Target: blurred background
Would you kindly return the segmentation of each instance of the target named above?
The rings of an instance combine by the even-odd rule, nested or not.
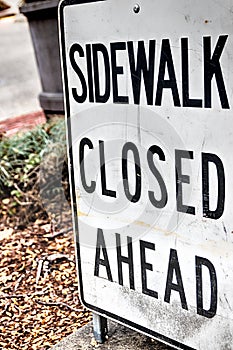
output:
[[[32,43],[29,31],[29,27],[26,17],[19,13],[18,4],[18,0],[8,0],[7,3],[12,7],[8,10],[0,11],[0,121],[8,118],[17,116],[40,110],[40,105],[38,99],[38,95],[41,90],[41,85],[37,67]]]
[[[82,307],[79,301],[74,251],[74,246],[69,198],[69,190],[66,153],[66,144],[62,87],[58,40],[57,6],[59,0],[26,0],[20,5],[17,0],[0,0],[0,241],[2,249],[0,251],[0,349],[19,350],[44,350],[49,349],[63,338],[90,321],[90,313]],[[19,11],[19,5],[23,6]]]

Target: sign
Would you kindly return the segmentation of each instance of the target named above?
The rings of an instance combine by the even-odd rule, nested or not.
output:
[[[72,187],[74,219],[76,234],[80,296],[84,305],[94,311],[171,345],[178,349],[232,349],[233,339],[233,183],[232,179],[233,169],[233,40],[232,17],[233,3],[228,1],[218,2],[211,0],[195,2],[165,0],[160,3],[150,0],[136,4],[129,0],[83,1],[64,1],[60,5],[60,37],[63,68]]]

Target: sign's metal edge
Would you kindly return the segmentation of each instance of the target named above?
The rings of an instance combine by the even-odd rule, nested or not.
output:
[[[73,156],[71,134],[70,110],[69,97],[68,82],[67,67],[65,51],[65,44],[64,21],[64,10],[66,6],[107,1],[105,0],[60,0],[58,11],[59,19],[60,41],[60,46],[62,65],[63,78],[63,82],[65,101],[65,107],[67,130],[67,135],[68,145],[69,149],[67,150],[69,159],[69,174],[71,186],[71,193],[73,209],[73,221],[75,232],[76,258],[78,268],[80,301],[81,301],[83,305],[92,311],[109,318],[129,327],[134,330],[161,341],[168,345],[174,346],[178,349],[189,350],[197,350],[179,342],[173,339],[167,337],[162,334],[153,331],[121,317],[97,307],[87,303],[84,298],[82,278],[81,263],[80,250],[78,234],[78,228],[77,205],[76,201],[74,177],[73,167]]]
[[[121,324],[126,326],[147,336],[150,336],[157,340],[161,341],[167,345],[175,347],[176,349],[189,350],[197,350],[194,348],[190,347],[175,340],[167,337],[162,334],[156,332],[152,330],[148,329],[133,322],[116,315],[112,313],[91,305],[87,303],[83,300],[81,300],[84,306],[91,310],[92,311],[97,313],[104,317],[106,317]]]

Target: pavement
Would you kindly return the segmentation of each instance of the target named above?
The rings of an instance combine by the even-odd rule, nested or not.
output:
[[[41,111],[38,98],[38,95],[41,90],[41,86],[30,35],[27,21],[25,17],[18,13],[17,0],[6,0],[6,2],[13,6],[10,10],[17,15],[4,17],[0,19],[0,104],[0,122],[5,119],[29,114],[36,112]]]
[[[170,350],[175,349],[164,344],[144,335],[134,331],[126,327],[112,321],[108,321],[108,326],[109,330],[108,334],[108,338],[102,345],[96,342],[93,336],[92,322],[81,328],[76,332],[67,337],[50,349],[51,350],[118,350]]]

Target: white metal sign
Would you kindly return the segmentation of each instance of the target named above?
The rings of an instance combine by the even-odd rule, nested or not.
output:
[[[233,339],[233,183],[232,179],[233,173],[233,53],[232,0],[179,1],[167,0],[160,2],[149,0],[136,4],[130,0],[82,1],[63,0],[60,5],[60,27],[71,172],[74,214],[77,239],[77,252],[81,300],[88,308],[181,349],[232,349]]]

